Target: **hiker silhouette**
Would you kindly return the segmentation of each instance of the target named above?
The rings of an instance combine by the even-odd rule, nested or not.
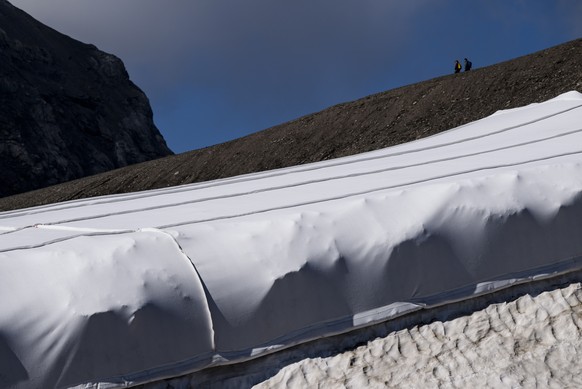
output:
[[[464,71],[470,71],[472,67],[472,62],[470,61],[466,58],[464,58]]]
[[[460,62],[457,59],[455,62],[454,73],[458,73],[460,72],[462,67],[461,66]]]

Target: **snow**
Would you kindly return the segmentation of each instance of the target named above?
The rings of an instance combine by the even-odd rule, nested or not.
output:
[[[582,260],[582,95],[573,91],[546,102],[506,111],[435,136],[377,151],[329,161],[167,189],[89,199],[0,213],[0,387],[119,387],[195,372],[216,365],[237,363],[301,343],[366,326],[407,313],[488,293],[508,286],[581,268]]]
[[[391,332],[388,336],[373,338],[363,345],[334,355],[306,358],[284,367],[270,378],[253,387],[257,389],[278,388],[423,388],[529,388],[538,387],[551,388],[582,387],[582,367],[579,362],[579,356],[582,351],[582,302],[582,285],[578,282],[563,288],[532,295],[526,294],[513,301],[492,304],[471,314],[444,321],[437,320],[431,323]],[[220,382],[220,388],[252,387],[241,377],[232,377]],[[171,380],[175,388],[186,388]],[[209,381],[203,387],[213,387]],[[198,382],[186,380],[185,384]]]

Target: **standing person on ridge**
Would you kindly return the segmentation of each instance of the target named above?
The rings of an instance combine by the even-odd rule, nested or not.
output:
[[[460,62],[457,59],[455,62],[455,66],[454,73],[458,73],[460,72],[462,67],[461,66]]]
[[[464,60],[464,71],[467,72],[465,71],[470,71],[472,66],[471,60],[470,62],[466,57]]]

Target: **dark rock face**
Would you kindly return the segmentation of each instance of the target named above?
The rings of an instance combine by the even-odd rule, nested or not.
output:
[[[0,211],[100,195],[138,191],[190,183],[318,161],[369,151],[424,137],[488,116],[496,111],[544,101],[572,90],[582,91],[582,38],[558,46],[509,61],[483,68],[475,68],[469,72],[444,76],[370,96],[356,101],[337,105],[324,110],[236,140],[210,147],[135,165],[17,196],[0,199]]]
[[[0,0],[0,165],[0,197],[35,189],[172,154],[153,122],[151,107],[144,93],[131,82],[122,62],[115,56],[99,51],[96,47],[76,41],[42,24],[4,0]]]

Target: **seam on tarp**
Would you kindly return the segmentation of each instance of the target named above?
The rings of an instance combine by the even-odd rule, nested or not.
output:
[[[315,170],[355,163],[398,156],[430,150],[484,138],[511,130],[517,128],[536,123],[574,110],[582,107],[581,104],[531,120],[527,122],[506,127],[490,133],[465,138],[455,142],[446,142],[439,144],[414,149],[358,159],[354,161],[340,161],[336,163],[330,163],[323,166],[304,167],[299,169],[285,168],[283,172],[276,170],[270,174],[263,172],[251,173],[247,175],[231,177],[220,180],[210,181],[212,184],[194,183],[186,186],[186,187],[173,190],[157,189],[153,195],[147,194],[136,196],[129,196],[109,195],[116,198],[111,201],[105,201],[94,204],[97,205],[128,201],[143,198],[148,198],[171,193],[180,193],[186,191],[193,190],[192,185],[204,188],[220,186],[240,182],[253,181],[259,179],[275,177],[289,174]],[[26,215],[42,213],[46,210],[51,211],[56,209],[50,205],[40,206],[28,212],[23,212],[22,215]],[[436,136],[468,126],[486,120],[492,116],[488,116],[479,120],[465,124],[432,136]],[[56,208],[60,210],[81,207],[85,205],[85,199],[73,200],[73,205]],[[4,211],[0,216],[0,220],[9,217],[18,216],[22,210]]]
[[[486,154],[499,152],[544,142],[582,132],[582,128],[579,128],[548,136],[517,143],[506,146],[494,148],[488,148],[477,152],[461,154],[450,157],[432,159],[427,161],[386,167],[381,169],[369,170],[347,174],[343,174],[282,185],[272,186],[224,195],[205,197],[197,199],[167,204],[150,206],[137,209],[128,209],[115,212],[111,212],[85,217],[66,219],[51,223],[46,223],[46,225],[53,225],[105,218],[115,216],[140,213],[155,210],[164,209],[205,202],[239,197],[274,191],[337,180],[347,179],[418,167],[428,165],[454,161],[460,159],[473,157]],[[469,171],[494,169],[498,167],[496,164],[491,166],[485,166]],[[454,176],[461,174],[465,174],[465,171],[460,171],[444,177]],[[545,156],[543,159],[558,157],[562,155]],[[393,187],[409,185],[409,183],[394,185]],[[392,187],[373,189],[371,190],[392,189]],[[535,162],[536,160],[531,161],[520,162],[522,163]],[[321,201],[327,201],[326,198]]]
[[[123,230],[96,230],[93,232],[88,232],[87,229],[77,229],[69,227],[54,226],[50,225],[37,224],[37,225],[20,228],[19,231],[31,228],[48,229],[59,230],[76,231],[80,232],[83,231],[86,233],[81,233],[58,238],[40,243],[31,245],[26,245],[8,248],[4,249],[0,249],[0,253],[22,250],[39,248],[47,246],[69,240],[81,237],[103,236],[123,234],[134,233],[139,231],[131,229]]]
[[[209,292],[204,282],[202,277],[191,258],[188,256],[176,238],[166,231],[155,228],[145,228],[137,231],[140,232],[156,232],[164,235],[170,238],[178,248],[180,252],[188,261],[196,275],[201,285],[204,295],[208,317],[210,322],[210,328],[212,332],[211,336],[212,340],[212,352],[216,352],[215,336],[214,323],[210,307],[210,303]]]

